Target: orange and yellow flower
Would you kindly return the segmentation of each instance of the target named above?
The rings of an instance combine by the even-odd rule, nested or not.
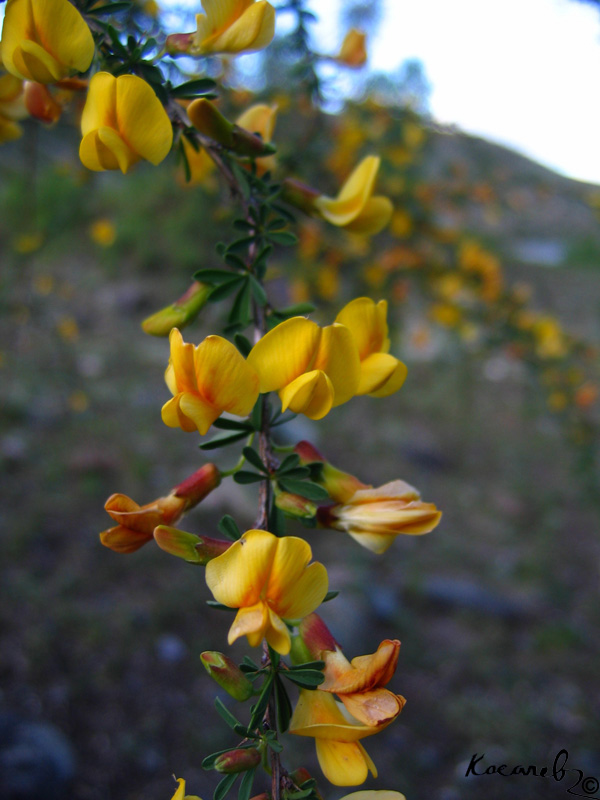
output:
[[[187,432],[199,431],[201,435],[206,434],[211,425],[224,411],[242,417],[249,414],[258,398],[259,390],[259,378],[253,366],[245,360],[234,345],[224,338],[214,335],[208,336],[198,347],[184,342],[178,328],[173,328],[170,334],[171,355],[165,375],[166,382],[174,397],[164,405],[161,412],[163,421],[168,427],[179,427]]]
[[[387,397],[400,389],[406,377],[407,369],[404,363],[389,354],[390,340],[388,336],[387,313],[387,301],[382,300],[377,303],[366,297],[361,297],[350,302],[337,314],[336,322],[343,324],[351,331],[359,352],[360,364],[360,379],[356,395],[368,394],[375,397]]]
[[[82,163],[89,169],[96,171],[120,169],[124,174],[142,158],[157,166],[167,155],[171,148],[173,136],[171,121],[151,86],[140,77],[133,75],[122,75],[116,78],[108,72],[98,72],[90,82],[89,89],[81,120],[82,139],[79,152]]]
[[[263,49],[269,45],[274,36],[275,16],[274,8],[265,0],[201,0],[205,13],[196,15],[197,31],[192,35],[188,53],[192,56],[225,53],[231,54],[253,52]]]
[[[349,328],[336,323],[321,329],[315,322],[302,317],[295,317],[281,323],[265,335],[254,347],[248,357],[248,363],[254,367],[259,376],[261,392],[278,391],[283,411],[289,409],[295,413],[301,413],[314,420],[321,419],[333,408],[347,401],[354,396],[359,383],[360,365],[357,349]]]
[[[380,157],[370,155],[364,158],[351,174],[342,187],[336,198],[320,195],[314,200],[313,207],[315,212],[324,219],[334,225],[356,233],[371,235],[378,233],[389,223],[393,210],[392,202],[385,196],[372,196],[376,177],[380,164]]]
[[[74,72],[85,72],[91,64],[94,53],[94,41],[88,25],[74,5],[67,0],[46,0],[42,2],[31,0],[7,0],[2,35],[2,58],[6,69],[16,77],[41,83],[54,83]]]
[[[283,655],[289,653],[291,646],[290,633],[284,620],[298,620],[313,612],[324,599],[328,588],[326,568],[319,561],[308,565],[313,552],[307,542],[297,537],[277,537],[264,530],[249,530],[222,555],[210,561],[206,568],[206,583],[217,601],[231,608],[239,609],[228,635],[229,645],[241,636],[246,635],[250,644],[256,648],[264,638],[274,650]]]

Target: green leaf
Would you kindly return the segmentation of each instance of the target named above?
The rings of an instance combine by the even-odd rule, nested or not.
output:
[[[94,16],[108,14],[115,14],[125,10],[130,10],[133,4],[130,2],[115,2],[113,3],[109,3],[103,6],[93,7],[87,11],[87,13]]]
[[[224,254],[223,258],[226,264],[234,268],[235,269],[246,270],[246,265],[242,258],[232,252],[228,248],[228,251]]]
[[[235,782],[237,780],[239,773],[227,774],[221,781],[220,781],[215,790],[213,796],[213,800],[224,800],[224,799]]]
[[[339,591],[328,591],[323,600],[323,602],[327,602],[337,597],[340,593]]]
[[[271,696],[272,686],[275,674],[274,672],[271,672],[264,682],[257,702],[252,708],[252,713],[251,718],[248,724],[248,729],[252,731],[256,729],[263,717],[268,705]]]
[[[232,226],[238,230],[244,231],[255,230],[256,226],[252,221],[252,223],[244,219],[235,219]]]
[[[179,98],[190,98],[205,94],[209,91],[216,89],[216,84],[214,80],[206,78],[201,78],[186,82],[175,87],[172,87],[170,93],[172,97]]]
[[[234,336],[234,341],[240,352],[244,357],[247,357],[252,349],[252,345],[246,336],[240,333],[236,333]]]
[[[227,250],[228,254],[233,253],[246,252],[250,244],[255,241],[255,235],[253,234],[236,240],[229,245]],[[244,267],[246,266],[242,260]]]
[[[277,471],[277,475],[281,475],[289,470],[294,469],[300,464],[300,459],[297,453],[289,453],[284,459],[281,463]]]
[[[213,423],[213,425],[218,428],[228,430],[245,431],[249,433],[253,430],[248,421],[233,420],[225,417],[219,417]]]
[[[278,213],[283,217],[289,222],[294,223],[296,220],[295,216],[289,210],[282,206],[278,204],[272,203],[271,208]]]
[[[230,435],[215,438],[207,442],[200,444],[199,448],[206,451],[216,449],[230,445],[248,437],[248,433],[246,430],[242,432]]]
[[[279,731],[284,732],[288,729],[292,713],[292,707],[286,689],[278,675],[277,675],[274,682],[276,713],[278,727]]]
[[[248,736],[248,731],[226,707],[218,696],[215,700],[215,708],[221,717],[232,730],[242,736]]]
[[[253,276],[250,276],[250,284],[252,291],[252,293],[257,303],[262,307],[268,302],[268,298],[265,290],[261,283]]]
[[[300,671],[305,669],[318,670],[322,670],[326,667],[326,662],[321,660],[317,660],[313,661],[307,662],[297,665],[292,665],[288,667],[288,671]]]
[[[236,611],[236,609],[227,606],[217,601],[213,600],[207,600],[206,603],[208,606],[217,610],[232,611]]]
[[[313,483],[284,478],[278,481],[279,485],[285,491],[305,497],[316,502],[329,499],[329,496],[325,489]]]
[[[218,529],[223,535],[232,540],[237,541],[241,537],[241,533],[235,521],[231,515],[224,515],[218,523]]]
[[[305,669],[306,670],[289,671],[285,671],[281,673],[284,677],[303,688],[310,689],[314,689],[324,681],[325,677],[322,671]]]
[[[229,325],[241,325],[245,327],[248,323],[250,318],[250,286],[246,277],[244,282],[233,303],[228,319]]]
[[[269,474],[268,470],[262,461],[258,453],[251,447],[248,446],[243,448],[242,452],[247,461],[253,466],[260,471],[267,475]]]
[[[310,477],[310,471],[308,467],[303,466],[301,467],[294,468],[286,471],[283,476],[285,480],[290,479],[294,479],[301,480]],[[279,476],[282,473],[278,473]]]
[[[259,432],[261,430],[262,422],[262,397],[259,398],[252,411],[249,418],[252,425],[255,431]]]
[[[286,319],[295,316],[300,316],[312,313],[316,307],[310,303],[306,302],[304,303],[300,303],[289,306],[283,309],[276,310],[272,315],[282,319]]]
[[[215,284],[217,285],[228,281],[235,277],[239,279],[241,276],[234,274],[230,271],[221,269],[203,269],[196,272],[193,277],[197,280],[204,283]]]
[[[239,668],[246,667],[250,668],[255,671],[259,670],[259,666],[248,656],[244,655]]]
[[[295,234],[290,231],[281,231],[277,232],[269,232],[268,235],[269,240],[275,243],[285,246],[289,246],[294,245],[298,242],[298,238]]]
[[[240,275],[229,279],[229,280],[214,288],[208,298],[209,302],[217,302],[232,294],[239,287],[242,282],[246,283],[246,277]]]
[[[267,479],[264,475],[244,470],[240,470],[233,475],[234,480],[236,483],[244,485],[262,481]]]
[[[238,800],[249,800],[251,795],[252,787],[256,771],[256,767],[244,773],[241,781],[238,792]]]
[[[276,536],[280,537],[285,535],[285,515],[273,502],[269,513],[268,530]]]

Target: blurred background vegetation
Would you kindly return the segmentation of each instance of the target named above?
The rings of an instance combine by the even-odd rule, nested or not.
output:
[[[363,788],[395,787],[414,800],[539,799],[565,796],[566,782],[462,777],[473,753],[486,753],[486,763],[550,765],[558,749],[568,749],[570,765],[600,777],[600,676],[598,672],[598,352],[600,325],[600,187],[571,181],[499,146],[436,125],[427,115],[427,79],[417,62],[406,63],[397,75],[366,80],[363,94],[332,115],[319,109],[312,65],[298,77],[289,39],[270,50],[259,92],[243,89],[236,75],[220,106],[233,117],[255,101],[277,103],[278,169],[333,194],[363,155],[374,152],[382,156],[377,192],[391,196],[396,209],[389,230],[367,242],[298,215],[299,248],[275,252],[267,286],[273,296],[293,303],[317,298],[316,318],[328,323],[347,300],[360,294],[389,299],[393,352],[407,360],[410,376],[399,394],[373,405],[361,397],[331,413],[325,425],[298,418],[286,430],[287,441],[309,438],[337,465],[376,485],[402,477],[445,512],[441,526],[428,537],[400,537],[382,560],[337,532],[301,529],[343,596],[322,612],[349,657],[374,651],[383,637],[404,641],[393,688],[409,700],[397,723],[366,744],[382,775]],[[209,798],[215,781],[198,766],[205,753],[229,742],[211,706],[214,689],[197,659],[203,649],[225,649],[225,622],[203,603],[209,596],[201,572],[150,547],[126,557],[101,548],[96,534],[110,524],[102,505],[111,492],[124,492],[141,503],[163,494],[208,459],[195,438],[167,429],[160,420],[168,342],[141,333],[140,321],[187,290],[193,271],[216,264],[215,244],[230,239],[233,213],[215,172],[205,172],[190,186],[174,156],[161,170],[141,167],[130,175],[90,174],[78,164],[76,130],[62,121],[49,131],[25,123],[25,136],[0,150],[0,244],[3,256],[0,290],[1,509],[0,710],[55,724],[75,749],[76,772],[70,795],[77,800],[171,797],[173,773],[186,778],[189,790]],[[212,535],[223,512],[250,528],[256,505],[254,490],[227,482],[189,515],[182,528]],[[185,338],[196,342],[223,326],[226,317],[209,304]],[[295,739],[299,762],[319,775],[312,742]],[[368,7],[353,6],[352,24],[368,25]],[[235,458],[222,449],[216,458],[225,467]]]

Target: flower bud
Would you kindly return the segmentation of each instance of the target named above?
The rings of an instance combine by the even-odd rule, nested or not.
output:
[[[214,767],[218,772],[227,774],[243,772],[252,769],[260,764],[261,758],[259,751],[255,748],[239,748],[223,754],[215,760]]]
[[[287,516],[299,519],[312,519],[316,514],[317,510],[317,506],[308,499],[301,496],[287,492],[282,491],[276,493],[275,500],[275,505]]]
[[[209,537],[202,537],[165,525],[158,525],[154,531],[154,538],[159,547],[170,554],[192,563],[205,566],[209,561],[225,552],[231,544],[230,542]]]
[[[204,98],[198,98],[192,102],[188,108],[188,115],[191,122],[199,132],[237,154],[241,156],[258,157],[270,155],[276,152],[275,146],[265,141],[259,136],[226,119],[212,102]]]
[[[307,214],[314,214],[316,210],[314,204],[315,200],[320,196],[320,192],[296,179],[286,178],[282,183],[282,191],[281,196],[284,201],[304,212]]]
[[[26,81],[24,85],[24,99],[27,110],[32,117],[42,122],[50,124],[56,122],[60,117],[62,113],[62,107],[54,98],[47,87],[45,85],[31,81]]]
[[[173,495],[178,498],[182,498],[186,500],[185,510],[194,506],[207,496],[210,492],[219,486],[221,479],[220,473],[216,465],[209,463],[203,466],[173,489]]]
[[[142,329],[148,334],[161,337],[167,337],[174,326],[181,329],[193,321],[204,306],[213,287],[199,282],[194,282],[189,288],[179,299],[145,319],[142,323]]]
[[[189,54],[190,48],[193,43],[194,35],[193,33],[175,33],[167,36],[165,43],[165,52],[172,57],[183,56]]]
[[[253,693],[253,686],[236,664],[232,660],[222,653],[215,651],[205,651],[200,656],[201,661],[209,674],[230,696],[239,701],[246,701]]]
[[[301,441],[295,446],[295,451],[300,458],[302,464],[306,464],[320,461],[323,465],[319,482],[327,491],[331,498],[337,502],[344,502],[354,495],[355,491],[369,487],[352,475],[336,468],[325,460],[324,456],[311,444],[306,441]]]

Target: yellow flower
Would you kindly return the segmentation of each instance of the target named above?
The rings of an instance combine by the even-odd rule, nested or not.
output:
[[[398,659],[400,644],[398,640],[384,640],[374,654],[356,657],[350,663],[346,658],[323,621],[317,614],[313,613],[304,619],[299,627],[299,634],[311,658],[325,661],[324,675],[326,679],[319,686],[317,691],[324,691],[338,696],[348,712],[365,725],[378,727],[395,719],[400,713],[406,702],[403,697],[383,688],[393,677]]]
[[[363,66],[366,62],[367,56],[365,44],[366,42],[366,33],[357,29],[353,28],[349,30],[344,39],[339,52],[335,60],[349,67],[356,68]]]
[[[277,115],[278,105],[255,104],[249,108],[236,120],[236,124],[242,128],[253,134],[259,134],[262,140],[267,143],[271,143]],[[276,157],[272,155],[261,157],[256,159],[257,171],[259,176],[263,174],[267,171],[272,171],[276,166]]]
[[[288,408],[295,413],[302,413],[311,419],[317,420],[323,418],[332,408],[345,402],[355,395],[359,380],[360,366],[357,349],[351,333],[345,326],[335,323],[324,328],[303,317],[295,317],[281,323],[263,337],[253,348],[248,357],[248,363],[254,367],[260,378],[260,392],[278,391],[283,411]]]
[[[161,412],[163,421],[168,427],[179,427],[188,433],[197,430],[204,436],[213,423],[224,411],[243,417],[250,413],[258,397],[258,376],[252,366],[246,362],[235,346],[222,337],[211,335],[196,347],[189,343],[184,343],[180,331],[174,327],[170,334],[171,357],[165,375],[166,382],[174,397],[164,405]]]
[[[152,539],[154,530],[158,525],[169,525],[177,520],[188,510],[195,506],[220,484],[220,474],[215,464],[206,464],[187,479],[172,490],[167,496],[159,498],[145,505],[141,506],[124,494],[112,494],[105,503],[105,509],[117,525],[101,533],[100,538],[103,545],[117,552],[124,553],[134,552]]]
[[[10,74],[0,75],[0,143],[6,142],[19,138],[22,134],[22,127],[15,122],[28,116],[24,100],[24,84],[22,80]],[[1,62],[1,50],[0,52],[0,64]]]
[[[198,185],[205,184],[207,178],[213,170],[215,166],[214,162],[204,148],[199,145],[195,148],[186,136],[182,136],[182,140],[184,153],[189,167],[189,178],[188,185]]]
[[[176,779],[179,785],[173,796],[171,800],[202,800],[197,796],[191,796],[185,794],[185,779]],[[380,798],[373,798],[373,800],[397,800],[397,798],[391,798],[384,797]],[[377,794],[384,794],[381,792]],[[357,800],[361,800],[359,797]],[[367,797],[365,800],[369,800]]]
[[[350,329],[357,347],[360,360],[360,379],[356,394],[361,395],[368,394],[375,397],[387,397],[400,389],[406,377],[407,369],[404,363],[388,353],[390,346],[387,321],[387,301],[381,300],[377,304],[370,298],[362,297],[349,302],[338,314],[335,320]]]
[[[296,620],[305,617],[318,607],[327,593],[328,581],[326,569],[319,561],[308,565],[312,555],[311,547],[302,539],[295,537],[277,537],[263,530],[249,530],[222,555],[210,561],[206,568],[206,583],[217,601],[231,608],[239,609],[228,635],[229,645],[241,636],[246,635],[251,646],[259,646],[264,637],[274,650],[283,655],[289,653],[291,645],[290,634],[284,620]]]
[[[116,239],[116,229],[114,224],[109,218],[100,218],[90,225],[89,232],[92,239],[95,243],[103,247],[109,247],[113,245]]]
[[[320,216],[332,224],[360,234],[371,235],[378,233],[389,223],[393,210],[392,202],[384,196],[372,196],[375,180],[380,164],[380,158],[376,156],[366,156],[351,174],[342,187],[336,198],[321,195],[314,200],[314,207]]]
[[[148,83],[135,75],[122,75],[117,78],[106,72],[99,72],[90,80],[89,90],[81,121],[82,138],[79,154],[84,166],[95,171],[120,169],[124,174],[141,159],[145,159],[156,165],[166,157],[170,150],[173,136],[171,123],[161,103]]]
[[[274,8],[264,0],[201,0],[206,13],[196,15],[197,31],[193,34],[188,51],[190,55],[203,55],[221,53],[234,53],[253,52],[263,49],[269,45],[274,36],[275,14]]]
[[[387,550],[399,534],[407,534],[418,535],[428,533],[436,527],[442,517],[435,504],[422,502],[418,491],[400,479],[375,488],[358,489],[352,496],[341,504],[319,508],[317,518],[320,525],[346,532],[360,544],[375,553],[380,554]]]
[[[317,690],[313,691],[302,689],[290,723],[289,733],[315,738],[317,756],[324,775],[333,784],[339,786],[348,786],[359,785],[365,781],[369,771],[377,778],[376,767],[359,740],[379,732],[393,720],[376,727],[362,724],[346,712],[342,704],[336,702],[331,694]]]
[[[339,800],[406,800],[405,795],[393,790],[364,790],[347,794]]]
[[[8,0],[2,33],[2,56],[5,68],[17,77],[42,83],[56,82],[73,72],[85,72],[91,64],[94,53],[94,42],[90,29],[77,9],[67,0]]]

